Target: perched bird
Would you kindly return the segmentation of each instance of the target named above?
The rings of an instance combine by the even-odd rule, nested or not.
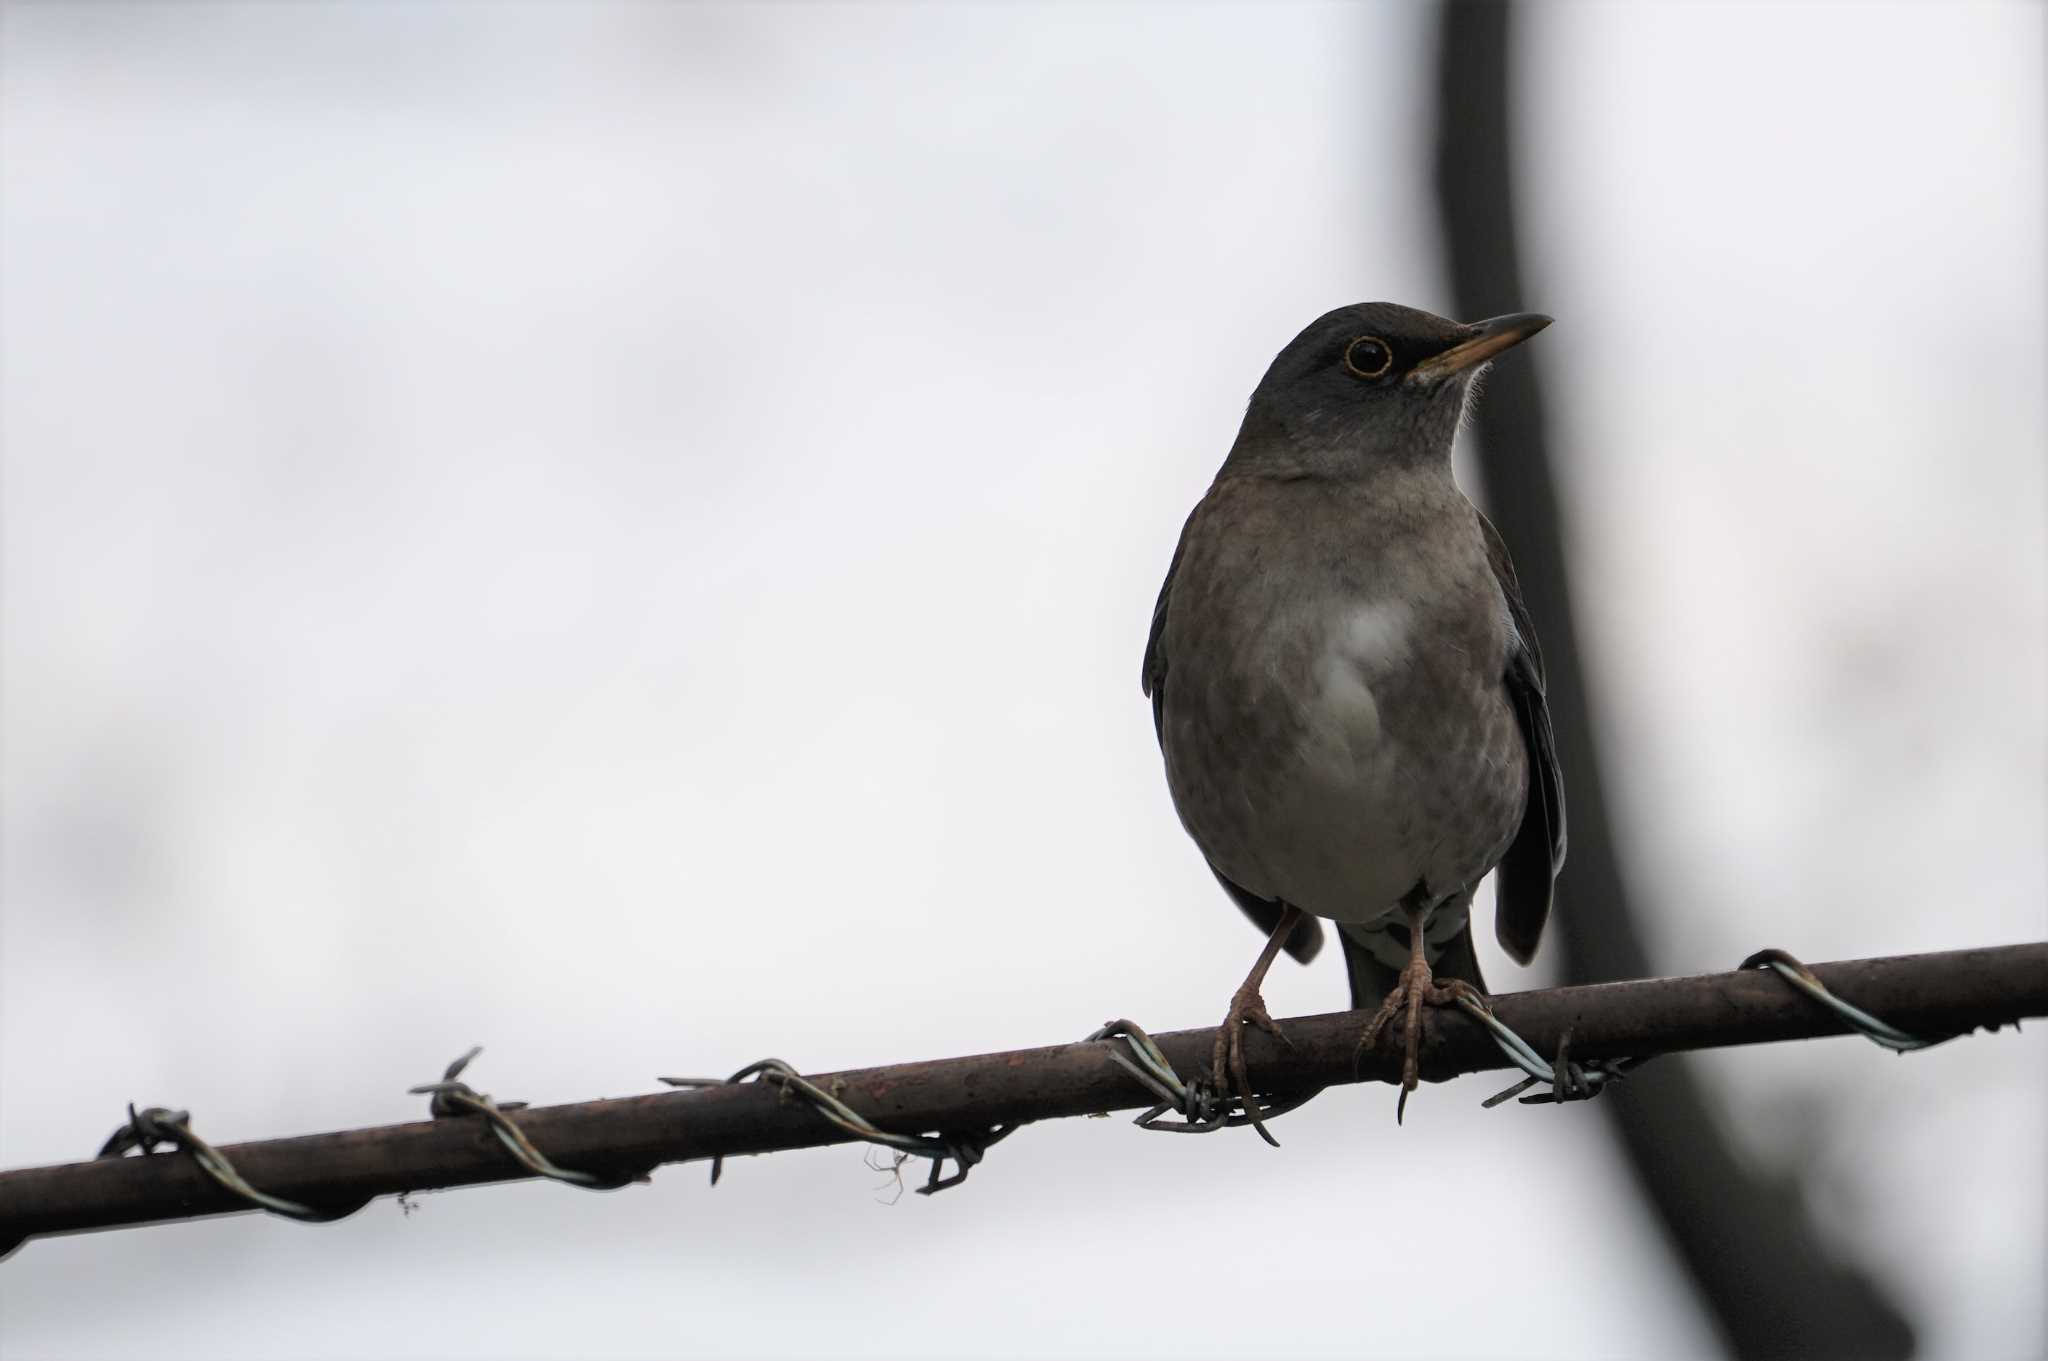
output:
[[[1538,946],[1565,851],[1565,812],[1538,646],[1504,542],[1454,482],[1452,442],[1478,376],[1495,356],[1542,330],[1551,318],[1521,313],[1467,325],[1390,303],[1366,303],[1327,312],[1279,352],[1252,396],[1237,439],[1208,492],[1187,519],[1154,611],[1142,675],[1178,816],[1229,895],[1270,939],[1230,1006],[1213,1055],[1217,1089],[1232,1087],[1257,1124],[1241,1043],[1246,1023],[1279,1034],[1259,990],[1280,949],[1307,963],[1322,946],[1321,917],[1337,924],[1356,1008],[1376,1008],[1361,1047],[1370,1047],[1405,1005],[1405,1060],[1398,1116],[1417,1083],[1421,1009],[1484,987],[1473,948],[1469,905],[1479,881],[1498,867],[1496,935],[1510,957],[1526,964]]]

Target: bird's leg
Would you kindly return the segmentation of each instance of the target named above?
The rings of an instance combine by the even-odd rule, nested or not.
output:
[[[1261,996],[1261,985],[1285,942],[1302,919],[1301,909],[1287,904],[1262,951],[1242,985],[1236,991],[1215,1042],[1212,1065],[1212,1078],[1218,1091],[1234,1090],[1259,1135],[1276,1148],[1279,1142],[1265,1129],[1250,1087],[1243,1049],[1243,1027],[1252,1023],[1292,1047],[1291,1043],[1270,1015]]]
[[[1403,1031],[1405,1049],[1400,1096],[1397,1105],[1397,1124],[1403,1119],[1407,1097],[1418,1086],[1422,1007],[1454,1005],[1460,997],[1478,991],[1459,979],[1439,986],[1427,961],[1425,946],[1426,908],[1418,903],[1405,906],[1411,947],[1410,959],[1401,971],[1396,985],[1382,1002],[1365,1030],[1359,1046],[1361,1052],[1372,1048],[1387,1024],[1405,1008]]]

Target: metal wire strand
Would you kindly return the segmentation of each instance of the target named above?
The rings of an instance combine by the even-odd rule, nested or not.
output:
[[[670,1086],[684,1088],[710,1088],[756,1080],[775,1086],[784,1096],[793,1093],[805,1100],[835,1126],[861,1140],[897,1150],[901,1154],[926,1158],[932,1163],[927,1183],[916,1192],[926,1196],[961,1184],[984,1157],[987,1149],[1016,1130],[1017,1124],[995,1126],[985,1132],[924,1135],[905,1135],[880,1129],[834,1095],[812,1083],[782,1059],[768,1058],[751,1063],[724,1079],[661,1076],[658,1080]],[[716,1186],[722,1174],[723,1156],[712,1158],[710,1182]],[[951,1159],[957,1168],[953,1176],[942,1176],[944,1161]]]
[[[1500,1051],[1527,1075],[1521,1082],[1481,1102],[1487,1110],[1519,1096],[1521,1104],[1547,1104],[1592,1099],[1645,1060],[1634,1058],[1572,1062],[1569,1057],[1570,1031],[1566,1032],[1555,1063],[1548,1062],[1499,1017],[1475,990],[1461,989],[1456,999],[1459,1007],[1486,1027]],[[1527,1096],[1521,1094],[1540,1084],[1550,1090]]]
[[[1912,1035],[1834,995],[1804,963],[1783,950],[1768,948],[1747,957],[1739,967],[1743,969],[1770,968],[1799,990],[1836,1013],[1853,1029],[1877,1044],[1896,1053],[1913,1052],[1947,1042],[1957,1036],[1946,1035],[1929,1038]]]
[[[1568,1032],[1556,1066],[1547,1063],[1476,998],[1461,995],[1459,1005],[1489,1028],[1499,1048],[1529,1076],[1483,1103],[1488,1109],[1541,1084],[1551,1091],[1521,1098],[1524,1104],[1589,1099],[1644,1060],[1629,1058],[1575,1064],[1567,1061]],[[1908,1053],[1942,1044],[1956,1036],[1923,1037],[1910,1034],[1834,995],[1805,964],[1784,950],[1766,948],[1746,958],[1740,969],[1768,968],[1840,1017],[1851,1029],[1894,1053]]]
[[[651,1180],[646,1173],[611,1178],[558,1166],[541,1153],[506,1113],[526,1108],[527,1102],[498,1102],[459,1080],[461,1072],[482,1052],[482,1046],[476,1046],[448,1065],[442,1081],[408,1088],[410,1094],[431,1094],[430,1114],[436,1119],[482,1116],[488,1123],[493,1134],[519,1164],[533,1174],[584,1189],[607,1191]]]
[[[204,1173],[224,1190],[268,1212],[302,1222],[317,1223],[331,1222],[355,1213],[368,1203],[369,1197],[342,1207],[318,1208],[267,1193],[250,1185],[219,1150],[191,1130],[189,1112],[153,1106],[139,1111],[132,1103],[128,1104],[129,1121],[112,1133],[95,1156],[99,1158],[120,1158],[132,1149],[150,1157],[160,1145],[188,1152]]]
[[[1207,1081],[1183,1082],[1149,1033],[1132,1020],[1121,1018],[1107,1021],[1083,1042],[1124,1040],[1126,1045],[1110,1045],[1107,1056],[1159,1098],[1159,1103],[1133,1119],[1140,1128],[1161,1132],[1202,1134],[1256,1123],[1252,1113],[1232,1108],[1242,1105],[1235,1097],[1222,1095]],[[1299,1108],[1324,1090],[1319,1088],[1300,1097],[1259,1107],[1256,1120],[1270,1120]],[[1162,1119],[1170,1112],[1180,1115],[1178,1122]]]

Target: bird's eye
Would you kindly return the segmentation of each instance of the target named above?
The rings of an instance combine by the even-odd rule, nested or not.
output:
[[[1345,351],[1344,360],[1346,369],[1357,377],[1370,379],[1384,376],[1391,366],[1393,358],[1390,347],[1382,340],[1376,337],[1367,336],[1354,339]]]

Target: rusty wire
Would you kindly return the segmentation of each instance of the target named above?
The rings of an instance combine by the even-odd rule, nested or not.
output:
[[[1743,969],[1770,968],[1796,988],[1835,1013],[1853,1029],[1881,1047],[1902,1054],[1936,1046],[1957,1037],[1953,1035],[1926,1037],[1912,1035],[1838,997],[1800,960],[1781,949],[1767,948],[1749,956],[1739,967]]]
[[[493,1134],[520,1165],[535,1175],[587,1190],[608,1191],[651,1180],[646,1173],[613,1178],[558,1166],[541,1153],[519,1126],[509,1118],[508,1112],[524,1109],[528,1103],[518,1101],[500,1103],[459,1080],[462,1072],[482,1051],[482,1046],[475,1046],[447,1066],[442,1081],[410,1087],[409,1094],[431,1094],[430,1113],[435,1119],[456,1119],[479,1116],[487,1121]]]
[[[806,1079],[782,1059],[768,1058],[756,1061],[724,1079],[661,1076],[658,1080],[671,1087],[694,1089],[721,1087],[752,1081],[766,1082],[786,1095],[794,1092],[835,1126],[861,1140],[898,1151],[897,1168],[905,1157],[924,1157],[931,1162],[930,1174],[925,1186],[917,1188],[917,1194],[927,1196],[963,1183],[974,1166],[980,1164],[988,1148],[1017,1129],[1014,1123],[975,1132],[909,1136],[882,1130],[834,1095]],[[723,1156],[713,1158],[709,1181],[715,1186],[722,1175]],[[950,1177],[941,1176],[945,1160],[951,1159],[958,1170]]]
[[[1546,1062],[1494,1016],[1484,1001],[1462,994],[1457,998],[1462,1009],[1489,1028],[1502,1050],[1528,1075],[1522,1082],[1489,1098],[1484,1105],[1490,1108],[1541,1084],[1552,1090],[1522,1098],[1523,1104],[1589,1099],[1648,1059],[1628,1057],[1579,1064],[1568,1061],[1569,1031],[1565,1033],[1555,1065]],[[1953,1039],[1954,1035],[1924,1037],[1911,1034],[1837,996],[1800,960],[1782,949],[1765,948],[1744,959],[1739,969],[1771,969],[1801,992],[1835,1013],[1853,1030],[1890,1051],[1901,1054],[1926,1049]]]
[[[1459,1007],[1485,1027],[1501,1052],[1527,1075],[1522,1081],[1482,1101],[1482,1108],[1490,1109],[1518,1096],[1523,1104],[1560,1104],[1571,1101],[1592,1099],[1645,1060],[1630,1057],[1576,1063],[1569,1058],[1571,1032],[1568,1027],[1561,1038],[1555,1060],[1548,1062],[1514,1030],[1499,1020],[1487,1000],[1467,988],[1456,996]],[[1531,1096],[1521,1095],[1539,1084],[1549,1089]]]
[[[1155,1041],[1141,1026],[1130,1020],[1121,1018],[1108,1021],[1085,1038],[1084,1043],[1122,1039],[1128,1048],[1111,1044],[1107,1056],[1158,1097],[1160,1102],[1137,1116],[1133,1123],[1146,1130],[1177,1133],[1212,1133],[1225,1128],[1255,1125],[1295,1110],[1321,1093],[1321,1087],[1295,1098],[1262,1106],[1255,1112],[1245,1110],[1239,1097],[1221,1092],[1205,1078],[1189,1082],[1182,1080]],[[1182,1116],[1178,1122],[1162,1119],[1170,1111]]]
[[[1212,1028],[1152,1036],[1130,1022],[1110,1023],[1085,1043],[904,1064],[805,1078],[775,1060],[749,1066],[729,1079],[669,1081],[717,1090],[627,1097],[535,1109],[495,1101],[459,1080],[474,1051],[452,1064],[442,1080],[414,1090],[433,1095],[436,1120],[214,1147],[193,1133],[188,1112],[137,1108],[91,1161],[0,1171],[0,1256],[32,1235],[131,1225],[256,1208],[313,1223],[341,1217],[375,1197],[539,1175],[590,1188],[640,1179],[569,1170],[539,1152],[536,1140],[568,1164],[610,1172],[858,1139],[933,1162],[927,1193],[959,1183],[991,1144],[1025,1122],[1154,1105],[1141,1119],[1150,1128],[1205,1126],[1238,1116],[1177,1071],[1203,1072],[1217,1034]],[[1775,950],[1752,957],[1750,970],[1688,978],[1650,979],[1495,996],[1487,1005],[1529,1052],[1507,1059],[1552,1090],[1532,1100],[1577,1099],[1615,1078],[1640,1055],[1840,1034],[1843,1023],[1900,1050],[2048,1013],[2048,942],[1822,964],[1811,969]],[[1332,1085],[1391,1075],[1385,1061],[1360,1071],[1357,1012],[1288,1019],[1291,1046],[1252,1034],[1262,1096],[1290,1109]],[[1421,1064],[1429,1080],[1501,1067],[1512,1047],[1483,1017],[1455,1013],[1426,1032]],[[190,1156],[121,1157],[167,1145]],[[466,1115],[491,1132],[461,1132]]]
[[[309,1223],[326,1223],[351,1215],[368,1203],[368,1197],[340,1207],[315,1207],[261,1191],[250,1184],[221,1152],[190,1129],[190,1112],[159,1107],[138,1108],[129,1102],[127,1122],[112,1133],[97,1152],[96,1159],[119,1159],[132,1149],[145,1157],[153,1156],[160,1144],[188,1153],[203,1172],[221,1188],[253,1206],[282,1217]]]

